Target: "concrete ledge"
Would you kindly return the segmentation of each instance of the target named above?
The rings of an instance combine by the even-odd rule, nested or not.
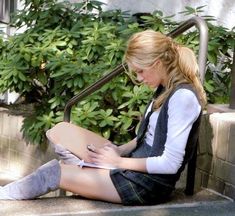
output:
[[[209,114],[213,113],[217,113],[218,111],[218,113],[231,112],[235,112],[235,109],[231,109],[229,106],[229,104],[208,104],[207,107],[207,113]]]
[[[104,202],[88,200],[78,197],[73,196],[67,197],[47,198],[43,198],[34,200],[26,201],[0,201],[0,215],[9,216],[39,216],[54,216],[85,215],[89,216],[96,215],[96,216],[103,215],[144,215],[149,216],[153,215],[157,216],[180,215],[194,215],[192,211],[190,214],[180,214],[179,211],[187,211],[191,208],[200,208],[205,207],[207,215],[211,215],[207,213],[210,207],[221,205],[234,205],[233,214],[235,214],[235,206],[230,198],[228,199],[212,191],[206,189],[199,192],[193,196],[185,196],[180,190],[176,191],[172,198],[168,203],[150,206],[124,206],[116,204],[112,204]],[[196,215],[202,215],[201,213]],[[227,216],[230,214],[226,214]]]

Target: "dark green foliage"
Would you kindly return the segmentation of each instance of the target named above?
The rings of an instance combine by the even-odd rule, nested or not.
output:
[[[180,24],[174,21],[171,17],[165,17],[161,11],[155,11],[152,15],[141,16],[141,24],[137,23],[135,18],[124,12],[118,10],[114,11],[102,11],[102,3],[95,1],[85,1],[81,3],[58,2],[54,0],[26,0],[25,8],[14,16],[12,25],[17,27],[26,26],[27,30],[23,33],[9,37],[7,41],[0,40],[0,92],[4,92],[9,89],[21,94],[25,104],[30,103],[35,104],[35,111],[31,116],[25,118],[22,130],[26,139],[32,143],[45,145],[45,131],[63,119],[63,110],[66,103],[69,99],[91,84],[103,75],[110,71],[122,62],[126,42],[130,35],[143,29],[150,28],[166,33]],[[84,100],[72,109],[72,122],[94,131],[115,142],[123,143],[134,137],[145,105],[152,93],[146,86],[134,86],[126,75],[121,75],[104,86],[98,91]],[[230,79],[231,51],[234,41],[234,32],[208,23],[210,30],[210,35],[208,59],[208,68],[205,85],[210,102],[227,102]],[[191,31],[177,38],[179,42],[184,43],[198,51],[198,31]],[[196,12],[188,7],[184,13],[192,15]],[[202,7],[195,11],[200,13]],[[206,17],[210,22],[212,17]]]

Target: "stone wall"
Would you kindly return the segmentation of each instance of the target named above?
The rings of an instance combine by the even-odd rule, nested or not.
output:
[[[23,140],[22,136],[22,132],[20,132],[21,127],[23,119],[23,116],[9,114],[7,109],[0,108],[0,185],[3,185],[7,183],[20,178],[30,173],[38,167],[44,163],[56,157],[51,147],[48,147],[46,151],[41,150],[37,146],[28,144]],[[54,193],[50,193],[48,196],[53,196],[59,193],[58,191]]]
[[[197,168],[196,179],[197,189],[201,186],[212,189],[231,198],[235,199],[235,112],[230,113],[221,113],[205,114],[203,117],[201,126],[199,148],[198,147]]]

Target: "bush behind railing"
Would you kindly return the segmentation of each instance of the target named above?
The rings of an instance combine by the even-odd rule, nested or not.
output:
[[[122,62],[126,42],[132,33],[148,28],[166,33],[171,31],[181,23],[173,20],[173,16],[165,17],[161,11],[156,11],[151,14],[137,14],[133,17],[127,12],[123,12],[119,10],[102,11],[102,3],[95,1],[85,1],[81,3],[57,2],[53,0],[26,0],[24,8],[13,16],[12,25],[18,28],[26,26],[27,30],[22,33],[11,36],[6,40],[0,40],[0,92],[4,93],[8,90],[18,92],[21,96],[21,103],[28,104],[34,104],[34,111],[25,117],[22,128],[25,139],[31,143],[46,146],[45,131],[63,119],[63,110],[66,103],[69,99],[110,71]],[[139,121],[143,113],[144,107],[151,95],[150,90],[145,86],[134,86],[128,77],[123,74],[108,83],[98,91],[88,97],[72,109],[72,122],[94,131],[115,142],[124,143],[135,136]],[[220,26],[212,25],[213,17],[208,16],[204,18],[208,21],[209,31],[209,40],[208,59],[205,86],[209,102],[216,103],[227,103],[230,81],[231,60],[231,50],[234,45],[234,32]],[[187,45],[198,52],[198,31],[192,30],[177,38],[179,42]],[[187,7],[183,13],[190,16],[201,13],[203,6],[195,9]]]

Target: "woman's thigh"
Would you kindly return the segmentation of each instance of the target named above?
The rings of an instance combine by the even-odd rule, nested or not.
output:
[[[92,144],[97,148],[101,147],[106,143],[111,142],[96,133],[95,133],[83,128],[70,123],[65,122],[61,122],[54,126],[52,129],[48,130],[46,134],[48,138],[53,144],[57,144],[61,145],[76,155],[80,158],[85,160],[86,161],[88,160],[86,152],[87,152],[87,146],[88,144]]]
[[[92,199],[107,201],[115,203],[121,203],[121,200],[116,188],[115,188],[109,175],[109,170],[101,169],[85,168],[81,168],[77,166],[61,164],[61,177],[60,188],[67,190],[79,195],[87,198]]]

